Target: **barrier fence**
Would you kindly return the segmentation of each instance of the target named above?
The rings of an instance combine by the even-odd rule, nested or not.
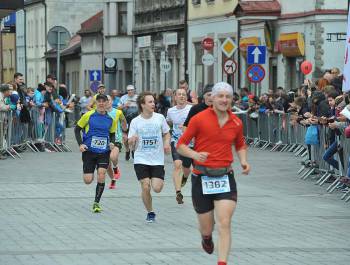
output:
[[[26,149],[36,152],[44,151],[46,150],[58,152],[71,152],[70,148],[65,143],[65,112],[59,113],[53,112],[49,109],[33,107],[29,110],[30,118],[30,122],[22,122],[20,118],[19,112],[16,111],[0,112],[0,154],[6,154],[13,158],[21,158],[20,153]]]
[[[242,120],[244,128],[244,134],[247,144],[253,147],[263,150],[269,150],[273,152],[288,152],[292,153],[297,157],[301,157],[306,158],[301,162],[301,166],[297,173],[301,179],[305,180],[309,178],[315,179],[315,184],[322,186],[327,183],[330,183],[326,191],[331,193],[344,185],[340,181],[340,177],[348,175],[350,148],[350,140],[345,138],[344,133],[336,137],[337,145],[337,153],[333,156],[339,165],[339,169],[335,169],[322,158],[327,150],[327,136],[329,128],[326,126],[318,125],[319,137],[319,145],[306,145],[304,142],[307,127],[297,123],[291,124],[291,114],[282,114],[270,113],[266,114],[250,115],[246,113],[235,113]],[[350,188],[348,187],[343,189],[344,194],[341,196],[341,200],[350,201]]]

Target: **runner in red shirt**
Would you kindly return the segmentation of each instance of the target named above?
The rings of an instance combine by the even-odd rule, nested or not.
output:
[[[243,170],[243,174],[248,174],[250,170],[250,166],[247,161],[247,150],[243,136],[243,126],[241,120],[231,113],[231,107],[233,96],[233,91],[232,86],[224,82],[219,82],[213,88],[212,94],[213,100],[213,106],[194,116],[191,120],[185,132],[179,140],[177,145],[177,149],[180,155],[194,159],[194,167],[192,177],[192,195],[193,205],[198,216],[200,231],[202,238],[202,247],[208,254],[212,254],[214,249],[214,244],[212,240],[212,233],[214,226],[214,211],[217,218],[216,222],[218,226],[219,239],[218,240],[218,265],[226,265],[231,245],[231,220],[236,206],[237,198],[237,189],[231,164],[233,160],[232,145],[234,145]],[[195,143],[193,150],[187,146],[193,138]]]

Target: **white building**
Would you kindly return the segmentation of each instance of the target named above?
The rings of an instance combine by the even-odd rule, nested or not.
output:
[[[70,33],[73,37],[80,28],[80,23],[103,9],[103,1],[93,1],[89,0],[69,1],[52,0],[48,1],[42,0],[27,0],[25,0],[26,47],[27,74],[26,74],[28,86],[35,86],[40,82],[44,81],[47,74],[49,73],[44,55],[50,48],[47,43],[46,36],[48,31],[54,26],[64,26]],[[64,80],[64,76],[62,76],[60,80]]]
[[[240,54],[241,63],[240,67],[241,81],[241,87],[248,86],[257,93],[264,92],[271,88],[282,86],[287,90],[298,87],[302,84],[305,77],[300,70],[300,65],[305,59],[313,63],[313,73],[306,78],[319,78],[324,70],[334,67],[343,68],[347,21],[347,1],[301,0],[277,0],[275,1],[242,1],[238,4],[233,13],[240,22]],[[266,62],[263,66],[266,72],[264,80],[256,87],[248,82],[246,71],[248,67],[246,49],[248,45],[266,45],[268,50]]]
[[[128,84],[132,84],[133,80],[133,38],[132,34],[133,16],[133,0],[120,0],[114,1],[106,0],[104,7],[104,13],[103,20],[104,20],[103,31],[104,35],[103,46],[104,59],[109,66],[109,62],[116,62],[116,67],[108,68],[104,67],[104,82],[107,89],[118,89],[123,91]]]
[[[213,84],[219,81],[226,81],[236,87],[237,81],[237,75],[227,75],[223,69],[224,60],[228,59],[221,49],[222,44],[227,38],[231,38],[238,47],[237,30],[237,21],[231,17],[226,15],[233,10],[237,3],[236,0],[199,1],[194,1],[188,0],[188,41],[188,63],[189,85],[191,89],[200,92],[206,84]],[[211,38],[215,44],[212,50],[204,50],[200,42],[207,37]],[[203,64],[202,59],[203,55],[209,53],[214,57],[214,63],[209,66]],[[235,52],[230,58],[237,62],[237,53]]]

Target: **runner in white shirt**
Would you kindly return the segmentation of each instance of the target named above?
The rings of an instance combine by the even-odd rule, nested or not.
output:
[[[169,125],[172,126],[171,143],[171,147],[173,162],[174,163],[173,178],[176,194],[176,200],[178,204],[183,204],[183,196],[181,192],[181,188],[186,182],[187,178],[191,172],[190,168],[192,163],[191,158],[180,156],[176,150],[177,141],[181,136],[183,132],[183,125],[187,117],[192,105],[187,104],[187,94],[185,89],[180,88],[175,91],[175,99],[176,105],[168,110],[166,119]]]
[[[138,179],[141,185],[142,192],[141,194],[144,205],[148,213],[147,212],[146,222],[154,222],[156,214],[154,213],[152,205],[151,188],[157,193],[161,192],[164,184],[164,177],[165,173],[164,168],[164,152],[169,154],[171,150],[170,143],[170,136],[169,131],[170,129],[163,115],[154,112],[155,106],[154,98],[152,92],[144,92],[139,95],[137,101],[138,107],[141,112],[141,114],[132,120],[129,129],[128,140],[130,148],[135,150],[134,161],[134,168]]]

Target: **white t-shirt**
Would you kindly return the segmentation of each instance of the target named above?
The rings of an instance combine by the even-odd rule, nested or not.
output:
[[[171,142],[175,142],[176,145],[179,138],[180,138],[183,133],[182,128],[180,128],[184,123],[192,106],[188,104],[183,108],[178,108],[177,106],[171,107],[173,108],[168,109],[166,120],[172,122],[173,124],[173,128],[171,138]]]
[[[145,119],[140,115],[133,119],[131,122],[129,130],[128,139],[135,135],[138,136],[138,143],[136,144],[136,148],[134,156],[134,164],[152,165],[164,165],[164,155],[163,134],[168,133],[170,129],[163,115],[157,113],[153,113],[152,117],[148,119]]]
[[[137,103],[136,103],[138,95],[135,94],[135,95],[131,97],[130,98],[128,94],[121,96],[119,103],[119,106],[123,106],[124,105],[127,103],[129,103],[129,107],[137,107]]]

